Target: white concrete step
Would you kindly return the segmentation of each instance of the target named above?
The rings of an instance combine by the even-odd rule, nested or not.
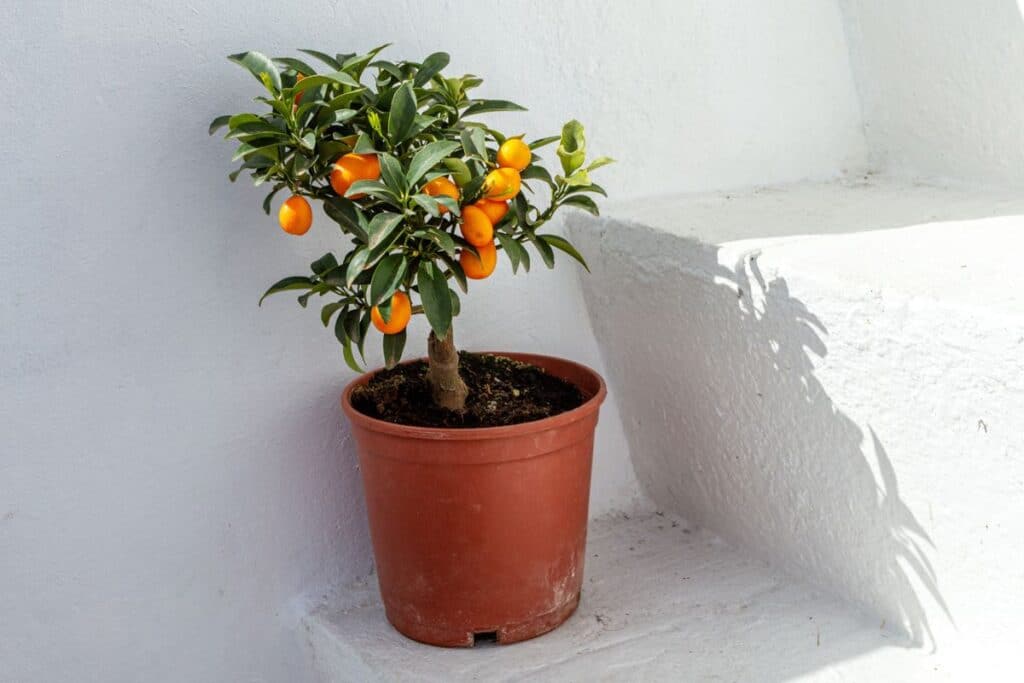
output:
[[[925,650],[936,649],[946,670],[968,673],[972,680],[1005,680],[1019,669],[1016,650],[1024,635],[1024,298],[1020,262],[1024,238],[1024,192],[943,187],[871,178],[855,183],[809,184],[643,201],[612,207],[605,217],[573,216],[568,230],[594,271],[581,277],[590,315],[627,431],[638,479],[660,508],[674,511],[785,569],[849,600],[904,631]]]
[[[797,680],[820,681],[916,681],[923,671],[931,674],[922,680],[943,680],[947,677],[930,654],[913,648],[904,636],[853,610],[825,592],[786,577],[731,548],[711,534],[694,530],[683,520],[668,514],[649,514],[637,517],[607,517],[591,522],[585,582],[580,608],[562,627],[540,638],[508,646],[480,646],[468,650],[435,648],[408,640],[392,629],[385,620],[374,577],[328,600],[305,620],[305,635],[320,678],[326,682],[419,681],[442,682],[479,681],[766,681]]]

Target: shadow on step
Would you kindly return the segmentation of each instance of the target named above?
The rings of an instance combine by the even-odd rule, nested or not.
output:
[[[582,281],[594,327],[629,436],[636,474],[655,503],[754,551],[796,575],[820,584],[865,608],[882,622],[905,630],[917,646],[935,642],[928,615],[933,604],[947,613],[928,556],[932,546],[926,533],[900,496],[895,471],[878,435],[869,427],[860,427],[833,402],[816,376],[813,358],[826,356],[825,325],[792,293],[783,277],[765,278],[753,253],[733,252],[632,224],[605,222],[575,233],[594,273]]]

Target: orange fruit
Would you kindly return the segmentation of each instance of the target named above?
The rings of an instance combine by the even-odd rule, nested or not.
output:
[[[296,94],[294,98],[294,106],[298,106],[301,99],[304,93],[300,92],[300,93]],[[296,81],[296,86],[300,82],[305,79],[305,75],[301,74],[297,74]]]
[[[520,191],[521,180],[519,172],[512,168],[499,168],[487,174],[483,187],[486,199],[505,200],[514,198]]]
[[[463,250],[460,254],[460,264],[467,277],[471,279],[483,279],[489,277],[495,269],[497,261],[497,252],[493,241],[481,246],[476,247],[480,257],[468,250]]]
[[[497,225],[502,220],[509,210],[509,206],[507,202],[503,201],[484,199],[480,199],[472,205],[483,211],[491,221],[492,225]]]
[[[493,226],[488,216],[482,209],[470,205],[462,208],[462,218],[460,229],[467,242],[476,247],[480,247],[492,243],[494,236]]]
[[[285,232],[295,235],[304,235],[309,229],[312,222],[312,212],[309,202],[304,198],[298,195],[293,195],[283,203],[279,210],[279,224]]]
[[[510,138],[503,143],[500,147],[497,154],[497,162],[500,167],[511,168],[521,172],[524,169],[531,163],[532,157],[532,153],[528,145],[519,138]]]
[[[460,199],[460,192],[457,185],[444,176],[435,178],[424,185],[422,191],[429,196],[447,196],[457,201]],[[440,213],[443,214],[449,210],[445,207],[440,205]]]
[[[338,195],[343,196],[352,184],[360,180],[376,180],[380,178],[380,167],[379,160],[376,154],[358,154],[350,153],[342,156],[334,163],[330,176],[330,184]],[[350,199],[358,199],[365,195],[353,195]]]
[[[411,303],[409,298],[404,292],[396,291],[392,296],[391,301],[390,318],[386,323],[376,305],[371,310],[371,319],[375,327],[384,334],[396,334],[402,332],[408,324],[411,318]]]

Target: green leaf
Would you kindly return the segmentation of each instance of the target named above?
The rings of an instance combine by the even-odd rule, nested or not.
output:
[[[350,260],[347,267],[345,278],[347,287],[352,287],[353,284],[365,268],[370,254],[370,250],[364,248],[356,251]]]
[[[231,115],[223,115],[215,118],[209,125],[209,134],[211,136],[221,128],[227,125],[231,118]]]
[[[331,318],[338,310],[344,306],[343,302],[339,301],[337,302],[329,303],[322,307],[321,314],[321,319],[324,326],[328,326]]]
[[[369,292],[369,305],[377,305],[389,299],[402,282],[407,270],[407,264],[404,254],[392,254],[382,258],[375,267],[371,281]]]
[[[460,135],[461,140],[464,151],[467,156],[474,156],[484,161],[488,159],[487,155],[485,133],[479,128],[473,127],[464,129]]]
[[[405,140],[412,128],[416,114],[417,104],[416,97],[411,83],[405,82],[396,91],[392,102],[387,125],[387,134],[393,145]]]
[[[377,152],[372,139],[368,134],[364,132],[359,135],[353,149],[353,153],[360,154],[373,153]]]
[[[605,156],[600,156],[595,159],[587,166],[586,171],[591,172],[601,167],[611,164],[615,162],[615,160],[609,157]]]
[[[272,61],[307,77],[317,74],[316,70],[306,62],[294,58],[286,57],[275,57]]]
[[[418,193],[410,197],[411,201],[422,208],[428,213],[435,218],[441,215],[440,209],[441,205],[437,198],[426,194]]]
[[[337,71],[332,73],[315,75],[307,77],[300,81],[294,86],[285,92],[286,97],[293,97],[308,90],[317,88],[326,85],[338,84],[355,87],[360,86],[350,75],[342,71]]]
[[[459,262],[452,257],[446,254],[442,254],[438,257],[447,265],[452,276],[456,281],[460,288],[464,293],[468,292],[468,285],[466,276]]]
[[[453,180],[459,187],[465,187],[472,179],[472,173],[467,164],[462,159],[454,158],[445,158],[443,163],[450,173]]]
[[[578,121],[573,120],[566,123],[563,128],[557,152],[561,162],[563,170],[566,176],[570,176],[581,167],[585,159],[586,145],[583,125]]]
[[[324,209],[328,216],[339,224],[345,232],[353,234],[363,243],[368,242],[368,236],[365,227],[365,220],[359,207],[351,200],[340,197],[331,197],[324,201]]]
[[[378,156],[380,163],[381,173],[381,177],[387,187],[391,189],[396,195],[404,195],[407,189],[406,178],[400,162],[393,156],[387,153],[380,153]]]
[[[399,333],[383,336],[383,349],[386,368],[390,369],[396,366],[401,359],[406,341],[406,331],[404,330]]]
[[[396,208],[403,208],[399,196],[383,183],[376,180],[359,180],[352,184],[346,192],[345,197],[350,199],[361,194],[366,194],[383,200]]]
[[[579,193],[591,192],[597,194],[607,197],[607,193],[602,187],[595,183],[590,183],[589,185],[577,186],[571,186],[566,188],[564,195],[567,196]]]
[[[548,170],[539,164],[530,164],[527,168],[520,172],[522,180],[538,179],[543,181],[549,185],[554,186],[554,182]]]
[[[564,181],[566,185],[570,187],[579,186],[588,186],[591,184],[588,171],[584,169],[579,169],[567,178]]]
[[[422,261],[418,267],[417,279],[421,301],[427,318],[435,334],[440,338],[444,338],[451,326],[452,318],[452,302],[446,278],[439,268],[431,261]]]
[[[413,186],[429,171],[452,152],[460,147],[459,143],[448,141],[436,141],[428,144],[418,150],[412,159],[405,177],[409,187]]]
[[[370,255],[368,263],[372,263],[383,254],[394,242],[403,229],[403,215],[386,212],[382,212],[374,217],[370,222],[368,229]]]
[[[485,113],[503,111],[527,111],[525,107],[509,101],[501,100],[473,100],[473,103],[461,114],[465,117]]]
[[[343,356],[345,361],[349,368],[358,373],[363,373],[364,369],[356,361],[353,354],[350,341],[346,340],[343,344]]]
[[[273,93],[281,92],[282,84],[280,73],[273,60],[259,52],[251,51],[228,56],[228,59],[241,65],[248,70]]]
[[[451,301],[452,314],[453,318],[458,316],[461,311],[461,304],[460,300],[458,296],[454,290],[448,289]]]
[[[310,268],[317,275],[321,275],[337,267],[338,263],[333,253],[328,252],[322,256],[322,257],[311,263]]]
[[[314,57],[323,62],[336,71],[342,70],[342,64],[337,61],[336,59],[325,53],[314,50],[306,49],[299,49],[299,51]]]
[[[590,213],[595,216],[599,216],[599,209],[594,200],[587,196],[580,194],[576,194],[567,197],[561,201],[561,206],[574,206],[582,209]]]
[[[417,87],[422,87],[449,64],[450,56],[444,52],[437,52],[428,56],[420,66],[414,80],[413,85]]]
[[[358,79],[367,65],[378,54],[383,50],[391,45],[390,42],[376,47],[363,55],[355,55],[349,56],[342,61],[341,68],[350,73]]]
[[[254,156],[265,158],[272,162],[279,159],[278,143],[274,143],[258,147],[255,147],[245,142],[239,146],[232,158],[232,162],[241,159],[247,159]]]
[[[276,193],[280,191],[284,186],[283,184],[279,184],[274,187],[271,192],[267,194],[263,201],[262,206],[264,211],[268,216],[270,213],[272,200]]]
[[[358,115],[358,111],[351,109],[346,109],[332,110],[325,107],[318,116],[317,123],[321,129],[346,122]]]
[[[362,331],[360,327],[360,322],[361,310],[357,308],[352,310],[347,311],[344,316],[344,325],[347,336],[353,342],[360,345],[362,341]]]
[[[264,299],[272,294],[278,293],[283,291],[303,289],[311,289],[316,283],[311,278],[303,276],[291,276],[282,279],[271,286],[263,295],[260,299],[258,305],[261,305]]]
[[[521,264],[526,271],[529,267],[529,257],[526,251],[522,245],[510,236],[502,232],[497,232],[496,236],[512,265],[513,273],[517,272]]]
[[[577,261],[589,272],[591,271],[584,258],[576,249],[573,245],[563,238],[559,236],[551,234],[539,235],[539,239],[551,246],[569,255]]]
[[[550,245],[531,231],[526,231],[527,236],[540,254],[545,264],[549,269],[554,267],[554,254]]]
[[[558,141],[561,139],[560,136],[552,136],[548,137],[541,138],[532,142],[528,145],[531,150],[539,149],[550,144]]]

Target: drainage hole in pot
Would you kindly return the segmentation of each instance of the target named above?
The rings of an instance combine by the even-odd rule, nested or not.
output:
[[[482,631],[480,632],[474,632],[473,637],[473,646],[475,647],[480,645],[489,646],[498,644],[498,631]]]

